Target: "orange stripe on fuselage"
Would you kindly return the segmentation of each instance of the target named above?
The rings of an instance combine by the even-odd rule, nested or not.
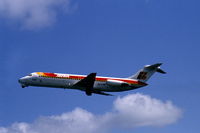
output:
[[[112,78],[107,77],[97,77],[96,76],[95,81],[106,82],[108,80],[114,80],[121,81],[131,84],[139,85],[143,85],[143,86],[147,85],[146,83],[135,80],[129,79]],[[59,78],[68,79],[78,79],[80,80],[85,78],[86,77],[88,76],[73,75],[70,75],[70,73],[68,77],[59,76],[59,74],[54,73],[38,72],[36,73],[40,75],[40,76],[49,77],[55,78],[55,77]]]

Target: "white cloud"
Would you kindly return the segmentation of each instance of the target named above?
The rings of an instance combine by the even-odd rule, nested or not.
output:
[[[56,21],[56,17],[57,13],[60,9],[60,11],[66,10],[64,11],[69,11],[70,0],[0,0],[0,15],[2,18],[6,18],[10,20],[14,20],[14,21],[19,23],[23,28],[30,29],[37,29],[50,26],[51,25]]]
[[[0,127],[0,133],[42,133],[46,132],[51,133],[84,133],[82,132],[91,133],[103,133],[112,131],[112,129],[132,129],[137,127],[148,126],[164,126],[176,122],[181,116],[181,110],[168,101],[167,102],[163,102],[159,100],[143,94],[138,93],[136,94],[132,94],[121,98],[117,98],[114,102],[112,111],[101,115],[96,115],[81,108],[77,108],[70,112],[64,113],[60,115],[41,117],[37,119],[32,123],[15,123],[8,127]]]
[[[157,99],[151,97],[147,95],[143,95],[138,93],[133,95],[128,95],[122,98],[118,98],[114,103],[114,107],[117,112],[118,112],[116,116],[116,121],[121,122],[118,124],[124,127],[131,128],[133,128],[139,126],[161,126],[169,124],[176,122],[177,118],[179,118],[181,114],[181,110],[176,107],[169,101],[165,103]]]

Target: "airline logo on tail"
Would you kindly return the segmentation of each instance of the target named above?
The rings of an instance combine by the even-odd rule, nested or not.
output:
[[[137,79],[142,80],[146,80],[147,78],[147,72],[140,72],[137,78]]]

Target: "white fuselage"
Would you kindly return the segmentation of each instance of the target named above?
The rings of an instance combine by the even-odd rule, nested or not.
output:
[[[36,73],[32,73],[28,76],[22,77],[24,78],[19,79],[20,84],[21,82],[22,87],[33,86],[50,87],[61,88],[78,89],[84,91],[85,91],[85,89],[80,87],[74,87],[73,85],[75,84],[86,77],[86,75],[80,75],[68,74],[52,73],[34,72]],[[130,90],[145,86],[148,84],[133,79],[123,78],[103,77],[97,76],[94,83],[93,89],[96,90],[101,91],[114,92]]]

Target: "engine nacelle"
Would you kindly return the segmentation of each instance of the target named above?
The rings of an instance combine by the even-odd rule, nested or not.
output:
[[[129,84],[125,82],[116,80],[107,80],[106,84],[107,82],[107,85],[119,87],[125,87],[129,86]]]

